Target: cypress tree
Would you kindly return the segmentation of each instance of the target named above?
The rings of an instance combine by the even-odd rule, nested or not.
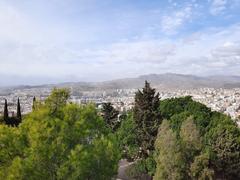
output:
[[[17,106],[17,119],[20,123],[22,119],[21,112],[21,108],[19,99],[18,97]]]
[[[34,95],[33,100],[32,109],[33,111],[37,108],[35,107],[36,101],[36,97]]]
[[[137,125],[137,131],[138,143],[142,150],[142,157],[146,157],[148,156],[150,151],[154,150],[154,143],[158,132],[158,128],[162,120],[159,109],[159,93],[156,94],[155,89],[151,88],[149,83],[145,80],[145,86],[142,91],[138,90],[138,91],[135,95],[135,106],[133,112],[133,116],[134,120]]]
[[[3,118],[5,123],[7,124],[9,119],[8,112],[8,108],[7,99],[5,99],[4,112],[4,117]]]

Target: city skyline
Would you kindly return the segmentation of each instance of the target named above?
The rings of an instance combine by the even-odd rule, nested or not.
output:
[[[210,0],[200,1],[196,0],[182,1],[167,0],[163,1],[126,0],[118,1],[106,0],[102,1],[92,0],[80,0],[60,1],[52,0],[34,1],[0,0],[0,7],[0,61],[0,73],[1,77],[0,84],[4,86],[22,84],[38,84],[55,83],[69,81],[101,81],[129,77],[135,77],[139,75],[154,73],[160,74],[168,72],[184,74],[205,75],[223,74],[228,75],[240,75],[240,15],[239,11],[240,5],[240,0]]]

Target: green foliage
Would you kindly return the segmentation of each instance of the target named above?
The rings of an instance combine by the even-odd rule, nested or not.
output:
[[[186,111],[182,112],[178,114],[173,115],[169,120],[170,125],[174,132],[175,131],[177,135],[178,138],[179,136],[180,130],[183,122],[189,117],[191,116],[191,113]]]
[[[202,141],[198,130],[194,122],[192,117],[190,117],[186,119],[182,124],[180,132],[180,138],[182,149],[183,155],[184,153],[184,158],[186,163],[190,163],[192,162],[194,157],[201,151],[202,147]]]
[[[116,133],[122,154],[123,159],[124,158],[127,158],[128,160],[132,160],[136,159],[139,155],[139,146],[137,142],[136,141],[137,137],[136,130],[137,126],[134,120],[133,119],[133,114],[132,112],[128,112],[126,117],[122,120],[120,128],[118,129]]]
[[[224,179],[239,179],[240,169],[240,131],[236,124],[230,117],[218,112],[211,112],[211,110],[202,104],[195,102],[189,97],[185,97],[179,98],[168,99],[160,102],[160,110],[164,118],[168,118],[170,127],[177,135],[177,144],[181,144],[180,152],[184,169],[183,179],[213,179],[217,178]],[[164,172],[162,166],[158,167],[157,165],[157,171]],[[167,141],[161,145],[168,147]],[[171,164],[171,160],[165,164]],[[161,136],[168,136],[166,134]],[[157,152],[160,151],[156,149]]]
[[[190,97],[176,98],[159,101],[159,97],[146,81],[144,89],[136,93],[134,109],[123,116],[120,125],[117,120],[118,112],[109,104],[104,104],[103,117],[99,116],[94,105],[81,106],[67,103],[70,95],[69,89],[54,89],[51,95],[42,103],[35,100],[33,112],[23,117],[23,121],[19,127],[9,127],[0,123],[0,177],[7,180],[61,179],[74,179],[78,180],[93,179],[105,180],[113,178],[117,171],[120,156],[129,160],[135,161],[127,171],[132,178],[139,179],[154,175],[154,179],[160,180],[164,179],[198,179],[202,180],[209,179],[240,179],[240,130],[231,118],[221,113],[213,112],[203,104],[193,101]],[[161,123],[162,117],[166,119]]]
[[[191,101],[191,97],[189,96],[185,97],[175,98],[168,99],[161,101],[160,102],[160,109],[161,115],[162,115],[164,119],[169,119],[174,115],[178,114],[185,111],[186,106],[190,103],[188,102]]]
[[[138,105],[140,114],[142,113],[142,118],[139,117],[140,122],[136,121],[136,116],[131,117],[131,113],[128,114],[128,118],[122,121],[121,127],[118,131],[119,141],[124,152],[129,156],[126,157],[144,157],[136,161],[128,171],[131,177],[139,178],[146,174],[155,174],[154,179],[209,179],[209,180],[218,178],[223,179],[230,179],[239,178],[240,163],[239,152],[239,137],[240,139],[239,129],[234,121],[230,117],[218,112],[213,112],[203,104],[194,101],[189,97],[183,97],[164,100],[160,102],[159,112],[165,119],[160,128],[158,134],[155,144],[155,150],[149,151],[155,154],[155,161],[146,161],[150,158],[150,154],[143,156],[139,155],[139,150],[144,142],[144,138],[139,136],[139,127],[145,120],[144,112],[148,112],[143,107],[149,106],[143,99]],[[143,98],[143,93],[142,91],[138,97]],[[136,114],[136,106],[134,110]],[[144,128],[140,128],[144,132]]]
[[[192,179],[201,180],[210,180],[214,179],[214,170],[210,168],[211,164],[210,163],[210,158],[209,153],[204,153],[197,156],[195,157],[194,161],[191,165],[190,170],[190,174]]]
[[[117,160],[120,158],[117,156],[118,152],[116,148],[116,144],[113,144],[115,140],[112,138],[112,142],[103,137],[93,141],[91,145],[87,147],[82,145],[78,145],[74,150],[72,150],[66,162],[63,163],[58,172],[58,177],[61,177],[63,179],[71,179],[69,180],[78,179],[98,179],[102,180],[109,179],[113,176],[117,169]]]
[[[155,156],[154,152],[152,152],[147,158],[143,160],[146,168],[147,172],[148,175],[153,176],[155,174],[156,170],[156,162],[154,158]]]
[[[46,103],[37,99],[36,98],[34,95],[33,101],[32,104],[33,102],[32,107],[32,111],[39,110],[40,108],[44,108],[45,104]]]
[[[206,140],[207,139],[210,146],[211,157],[211,161],[213,165],[213,167],[217,174],[219,178],[235,179],[239,179],[240,177],[240,130],[237,126],[222,124],[220,124],[216,127],[211,129],[206,136]]]
[[[138,160],[138,161],[131,165],[126,171],[127,171],[126,173],[129,178],[134,179],[141,179],[141,177],[145,174],[147,174],[147,172],[144,162],[142,160]]]
[[[202,143],[201,137],[197,128],[193,120],[193,117],[190,117],[183,121],[180,130],[179,136],[177,139],[176,133],[171,128],[169,121],[165,120],[160,127],[157,139],[155,144],[156,148],[156,155],[157,169],[155,174],[154,179],[189,179],[197,177],[207,177],[207,174],[211,172],[206,166],[202,167],[199,167],[201,164],[206,165],[198,159],[195,159],[201,152],[203,146]]]
[[[102,112],[103,116],[103,120],[104,119],[106,124],[113,132],[117,130],[119,128],[120,124],[119,120],[118,122],[118,118],[119,112],[116,110],[115,110],[111,103],[104,103],[103,106]]]
[[[204,134],[207,126],[208,126],[211,121],[211,117],[212,113],[211,110],[204,105],[200,103],[193,101],[190,96],[185,97],[168,99],[167,99],[160,102],[160,111],[164,119],[171,119],[171,127],[173,127],[175,131],[176,130],[178,135],[180,129],[179,128],[184,120],[191,115],[192,115],[193,118],[195,123],[199,129],[201,134]]]
[[[137,130],[137,126],[134,120],[133,119],[133,114],[130,110],[130,112],[128,112],[126,117],[122,121],[121,125],[117,132],[118,141],[120,144],[120,148],[122,152],[122,158],[126,158],[130,161],[136,161],[127,171],[128,176],[131,178],[135,178],[135,179],[139,178],[143,178],[147,176],[148,173],[151,177],[155,172],[156,166],[156,163],[153,156],[153,153],[150,153],[149,156],[143,159],[139,159],[137,158],[141,156],[140,152],[141,153],[139,145],[136,141],[137,137],[136,130]]]
[[[128,113],[126,118],[122,120],[121,125],[117,132],[118,139],[120,143],[120,147],[123,153],[122,157],[126,158],[129,160],[134,160],[138,159],[136,164],[135,162],[129,170],[129,174],[131,174],[131,177],[139,178],[148,174],[153,175],[155,171],[156,164],[151,154],[154,149],[154,142],[156,138],[158,127],[161,122],[161,116],[159,110],[158,111],[159,105],[159,94],[156,94],[154,89],[151,88],[149,83],[145,81],[145,86],[142,91],[138,91],[135,96],[135,106],[132,112]]]
[[[155,94],[155,89],[151,88],[149,83],[146,80],[145,85],[145,86],[142,91],[138,91],[135,96],[135,105],[133,113],[133,117],[135,122],[137,126],[137,140],[143,152],[141,157],[146,157],[148,156],[150,151],[154,149],[154,143],[157,134],[158,128],[161,122],[161,116],[159,110],[158,111],[159,105],[159,94]]]
[[[126,173],[129,178],[132,179],[150,179],[150,178],[155,172],[156,165],[155,160],[154,160],[152,155],[151,154],[148,158],[144,159],[140,159],[136,161],[128,168]]]
[[[161,125],[159,129],[159,132],[155,143],[156,153],[156,161],[157,165],[156,172],[154,176],[154,180],[163,180],[167,179],[172,180],[184,179],[184,175],[183,170],[184,170],[184,166],[183,162],[184,162],[181,151],[181,149],[180,145],[177,140],[176,135],[172,130],[168,121],[164,120]]]
[[[180,137],[179,141],[181,145],[181,150],[182,156],[184,161],[183,162],[185,166],[184,171],[184,173],[185,179],[189,179],[190,173],[190,167],[194,160],[195,156],[196,156],[201,152],[202,148],[202,139],[196,126],[194,122],[192,117],[191,116],[185,120],[182,124],[180,132]]]
[[[213,112],[212,111],[211,120],[207,128],[207,132],[208,131],[214,128],[215,128],[220,125],[229,125],[236,126],[236,124],[230,117],[218,112]]]
[[[51,95],[46,99],[46,105],[49,110],[50,115],[61,118],[63,118],[63,116],[62,112],[64,107],[65,107],[70,96],[70,91],[67,89],[60,89],[54,88],[52,91]]]
[[[103,180],[110,179],[117,173],[117,167],[120,156],[117,139],[112,135],[93,105],[88,105],[84,107],[73,104],[67,104],[68,91],[55,89],[43,105],[27,116],[24,119],[20,126],[17,128],[8,127],[4,125],[0,125],[0,177],[4,179],[34,180],[41,179],[98,179]]]

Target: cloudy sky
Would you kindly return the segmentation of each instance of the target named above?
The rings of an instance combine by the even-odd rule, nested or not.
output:
[[[142,74],[155,73],[164,73],[168,72],[185,74],[206,75],[224,74],[231,75],[240,75],[240,0],[160,0],[31,0],[0,0],[0,86],[22,84],[37,84],[70,81],[98,81],[128,77],[134,77]]]

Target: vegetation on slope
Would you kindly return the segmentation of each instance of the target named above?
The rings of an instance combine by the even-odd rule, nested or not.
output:
[[[133,177],[138,178],[147,173],[152,176],[154,175],[154,179],[229,179],[240,179],[240,130],[235,122],[229,117],[221,113],[212,111],[203,104],[193,101],[190,96],[185,97],[168,99],[159,102],[158,113],[160,113],[162,119],[166,119],[161,124],[156,137],[155,148],[149,150],[148,155],[144,157],[138,154],[141,152],[141,147],[138,143],[141,136],[136,136],[138,127],[137,122],[132,116],[128,116],[122,124],[119,130],[118,130],[121,146],[124,151],[124,156],[130,159],[138,159],[136,164],[129,169],[129,174]],[[151,138],[147,139],[143,139],[142,142],[151,142]],[[145,127],[143,127],[142,131],[146,132]],[[146,117],[147,113],[141,116]],[[149,110],[148,113],[153,111]]]
[[[140,179],[147,176],[152,177],[157,180],[166,179],[180,180],[191,179],[225,179],[229,180],[240,179],[240,130],[232,119],[224,114],[212,111],[203,104],[193,101],[191,97],[173,98],[160,101],[158,95],[147,81],[144,88],[136,93],[134,109],[119,117],[119,112],[114,109],[110,103],[105,103],[102,112],[98,112],[93,104],[84,106],[68,103],[69,91],[65,89],[54,89],[51,95],[43,102],[34,101],[34,111],[23,117],[22,123],[17,127],[8,126],[0,123],[0,177],[4,179],[78,179],[104,180],[111,179],[116,175],[120,158],[126,158],[134,163],[126,170],[131,178]]]

